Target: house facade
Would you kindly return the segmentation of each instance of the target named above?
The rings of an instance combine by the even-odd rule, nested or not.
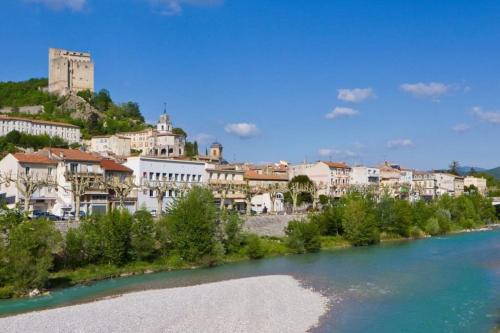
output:
[[[95,152],[100,154],[122,156],[130,156],[131,150],[131,138],[117,135],[107,135],[105,136],[93,136],[90,140],[88,149],[92,152]]]
[[[0,136],[5,136],[10,132],[15,130],[19,132],[34,135],[40,135],[45,134],[52,137],[58,136],[70,144],[73,143],[79,143],[81,135],[79,127],[71,124],[48,121],[36,120],[18,117],[13,117],[2,115],[0,115]]]
[[[319,194],[325,195],[338,198],[346,194],[349,188],[350,176],[351,168],[344,163],[320,161],[313,163],[306,163],[293,165],[289,167],[289,175],[290,179],[298,175],[307,175],[319,188]]]
[[[134,183],[138,185],[146,185],[133,191],[132,197],[136,197],[136,208],[140,209],[144,208],[154,214],[158,214],[158,191],[154,190],[154,185],[162,185],[171,187],[167,192],[162,201],[162,210],[165,210],[168,205],[178,196],[183,189],[198,185],[202,185],[205,180],[206,175],[205,168],[205,163],[196,161],[166,159],[164,158],[143,156],[128,157],[124,165],[133,171]]]

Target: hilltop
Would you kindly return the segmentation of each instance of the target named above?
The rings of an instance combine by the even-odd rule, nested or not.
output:
[[[94,135],[100,135],[113,134],[118,132],[135,131],[141,130],[147,127],[138,104],[134,102],[117,103],[113,101],[109,92],[103,89],[95,93],[88,91],[83,91],[75,95],[60,97],[50,94],[45,90],[49,81],[45,78],[33,78],[26,81],[16,82],[0,82],[0,111],[9,115],[33,119],[64,122],[80,126],[84,138],[89,138]]]

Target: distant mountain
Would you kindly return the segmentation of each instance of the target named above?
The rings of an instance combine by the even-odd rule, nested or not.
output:
[[[484,172],[494,176],[495,178],[500,179],[500,167],[498,167],[493,169],[487,170],[484,171]]]
[[[473,169],[477,172],[483,172],[487,170],[484,168],[477,167],[465,166],[460,166],[458,169],[458,173],[461,175],[465,175],[469,174],[472,169]]]

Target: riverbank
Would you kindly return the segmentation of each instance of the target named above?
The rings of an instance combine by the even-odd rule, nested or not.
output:
[[[170,332],[304,332],[317,325],[321,316],[327,311],[328,299],[320,294],[304,287],[294,277],[283,275],[271,275],[218,282],[187,287],[144,291],[131,293],[89,303],[0,318],[0,326],[3,332]]]

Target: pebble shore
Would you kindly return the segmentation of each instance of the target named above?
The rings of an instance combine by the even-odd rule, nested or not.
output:
[[[319,323],[319,318],[327,311],[328,299],[321,294],[305,288],[294,277],[283,275],[272,275],[232,280],[186,287],[136,292],[94,302],[0,318],[1,332],[180,332],[305,332]]]

